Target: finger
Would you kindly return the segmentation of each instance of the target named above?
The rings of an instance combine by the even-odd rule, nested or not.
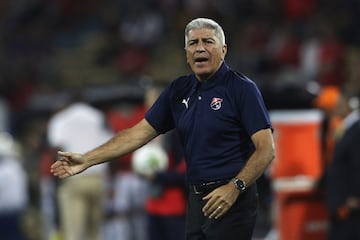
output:
[[[54,163],[50,170],[51,173],[55,176],[59,177],[64,174],[65,171],[66,173],[66,169],[69,168],[68,163],[69,162],[63,161],[57,161],[55,165]]]
[[[59,161],[54,162],[51,166],[50,169],[54,169],[62,165],[63,164]]]
[[[64,166],[68,166],[69,165],[68,161],[64,160],[59,160],[55,162],[51,165],[51,170],[53,170]]]
[[[203,211],[207,211],[212,209],[210,208],[214,208],[219,205],[215,205],[218,198],[219,197],[213,196],[212,192],[210,193],[203,198],[203,200],[207,200],[207,201],[204,207],[203,206]]]
[[[211,198],[213,196],[213,192],[211,192],[202,198],[203,200],[207,200]]]
[[[218,202],[218,197],[213,197],[211,198],[210,198],[203,208],[204,215],[207,216],[208,216],[215,211],[220,204],[219,200]]]
[[[62,163],[60,162],[55,162],[50,168],[50,172],[54,173],[54,172],[58,171],[58,169],[62,167]]]
[[[54,171],[54,176],[56,176],[60,178],[64,178],[66,176],[67,172],[63,169],[61,169],[57,170],[55,173]]]
[[[222,206],[218,206],[210,215],[209,217],[210,219],[214,218],[217,219],[222,216],[225,211],[226,213],[226,208],[225,210]]]
[[[61,168],[57,169],[52,172],[54,176],[61,178],[66,174],[66,171],[63,169],[59,169]]]
[[[58,177],[62,179],[63,178],[64,178],[68,177],[72,175],[71,170],[71,168],[67,166],[63,166],[58,168],[54,171],[53,175]]]

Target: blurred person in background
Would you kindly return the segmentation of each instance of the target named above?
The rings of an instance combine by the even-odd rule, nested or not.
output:
[[[40,177],[39,184],[40,206],[40,210],[42,221],[42,227],[41,232],[43,240],[55,240],[60,239],[59,218],[59,211],[56,198],[56,192],[58,181],[53,176],[49,174],[48,170],[51,165],[56,157],[56,151],[48,145],[42,152],[39,157],[40,163]]]
[[[341,90],[339,87],[331,85],[332,86],[326,86],[321,88],[318,94],[313,101],[313,106],[321,110],[323,114],[321,125],[321,153],[323,169],[322,174],[319,180],[317,185],[319,189],[324,190],[326,179],[327,169],[332,160],[333,156],[338,133],[338,130],[341,125],[343,120],[346,116],[342,114],[338,114],[337,104],[338,105],[341,94]]]
[[[186,162],[186,176],[189,189],[186,223],[186,239],[191,240],[220,239],[233,240],[241,238],[245,240],[251,240],[256,222],[258,200],[256,181],[263,173],[274,157],[274,144],[270,119],[260,92],[254,82],[245,76],[230,69],[224,60],[227,52],[227,47],[223,30],[220,25],[211,19],[197,18],[188,23],[185,29],[185,49],[187,62],[191,67],[193,74],[180,77],[168,85],[140,122],[133,127],[120,132],[109,141],[83,154],[74,152],[59,152],[60,159],[51,166],[51,172],[56,176],[63,179],[81,173],[91,166],[100,164],[133,151],[139,148],[161,134],[177,128],[184,150]]]
[[[337,131],[337,140],[332,160],[327,171],[326,182],[326,198],[330,219],[330,224],[328,234],[328,240],[338,240],[342,239],[351,240],[355,240],[360,239],[360,161],[360,122],[359,97],[345,92],[342,92],[337,105],[336,110],[339,115],[344,118],[343,122]]]
[[[132,154],[128,154],[109,162],[110,171],[106,203],[106,221],[103,227],[103,234],[104,240],[146,240],[146,235],[145,229],[146,227],[146,215],[144,207],[147,183],[146,180],[135,174],[131,168],[131,162]],[[131,127],[143,118],[146,110],[143,103],[143,99],[131,98],[124,98],[121,103],[115,103],[109,106],[107,113],[107,121],[109,126],[114,133]]]
[[[173,132],[166,134],[159,139],[154,139],[151,144],[161,144],[168,155],[169,161],[169,167],[164,171],[159,171],[153,174],[144,177],[149,180],[149,188],[147,192],[147,197],[145,201],[145,208],[148,216],[147,229],[148,240],[185,240],[185,222],[186,200],[185,174],[186,168],[184,160],[180,154],[176,152],[180,149],[176,149],[178,145],[176,133]],[[153,142],[160,141],[157,143]]]
[[[140,175],[149,181],[149,187],[147,191],[147,196],[145,202],[145,208],[148,216],[147,227],[147,232],[148,240],[185,240],[185,222],[186,200],[186,191],[185,176],[186,166],[181,145],[177,137],[176,131],[172,131],[162,136],[159,136],[151,141],[151,143],[161,147],[165,151],[168,156],[169,161],[167,169],[163,171],[159,171],[146,175]],[[145,105],[148,110],[156,100],[160,94],[162,89],[159,87],[151,87],[146,91],[145,98]]]
[[[100,231],[103,220],[104,205],[106,185],[106,180],[108,172],[107,164],[96,166],[89,171],[80,174],[73,178],[66,179],[59,184],[57,188],[57,201],[59,209],[61,234],[65,240],[97,240],[100,236]],[[48,125],[47,138],[50,145],[55,149],[65,151],[87,151],[101,143],[111,138],[112,134],[108,129],[106,125],[106,120],[103,112],[81,99],[81,92],[64,108],[54,114],[49,120]]]
[[[332,158],[335,145],[336,135],[336,131],[341,124],[342,121],[345,116],[340,115],[336,113],[336,108],[340,98],[341,93],[341,89],[336,86],[324,86],[320,91],[316,98],[314,99],[313,103],[315,107],[321,109],[324,115],[322,125],[322,132],[321,136],[322,142],[322,153],[324,166],[324,170],[328,165]]]
[[[22,218],[27,207],[28,200],[27,183],[28,185],[27,175],[21,163],[22,158],[19,147],[11,135],[6,132],[0,132],[0,238],[3,240],[22,240],[26,239],[23,233],[22,224]]]

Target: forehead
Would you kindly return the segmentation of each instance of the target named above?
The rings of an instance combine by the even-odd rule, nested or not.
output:
[[[199,38],[213,38],[217,39],[217,37],[215,35],[215,31],[214,29],[206,28],[199,28],[197,29],[193,29],[189,31],[188,35],[188,39],[191,40]]]

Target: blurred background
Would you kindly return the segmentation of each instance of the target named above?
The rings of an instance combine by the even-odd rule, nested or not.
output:
[[[19,161],[26,177],[26,192],[21,210],[20,223],[21,239],[61,239],[61,234],[46,233],[43,210],[45,202],[50,201],[50,208],[56,208],[56,201],[52,201],[56,191],[56,183],[44,189],[44,181],[51,179],[49,167],[56,158],[56,149],[50,145],[47,136],[49,118],[67,103],[74,93],[81,94],[84,100],[103,111],[113,132],[122,128],[117,124],[136,119],[142,111],[136,109],[144,105],[145,93],[148,87],[154,85],[165,85],[180,75],[187,74],[190,70],[186,64],[184,49],[184,27],[192,19],[198,17],[209,17],[217,21],[224,28],[228,50],[226,62],[234,69],[245,74],[257,83],[262,92],[269,110],[312,110],[318,108],[314,101],[325,87],[330,86],[355,92],[360,90],[360,23],[358,17],[360,13],[360,2],[356,0],[139,0],[0,0],[0,131],[10,134],[17,146],[15,150],[21,156]],[[258,181],[261,200],[259,224],[254,237],[261,240],[274,227],[273,200],[270,175],[265,175]],[[113,163],[114,167],[109,170],[109,179],[119,169],[124,168],[123,164]],[[55,212],[52,218],[56,226],[57,218]],[[111,185],[107,194],[111,196]]]

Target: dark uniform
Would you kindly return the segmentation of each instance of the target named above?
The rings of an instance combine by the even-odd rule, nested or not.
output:
[[[336,145],[333,158],[329,167],[327,174],[326,188],[327,190],[327,204],[330,215],[329,240],[356,240],[360,239],[360,210],[359,208],[351,210],[345,208],[345,202],[348,197],[354,197],[360,200],[360,127],[360,116],[357,116],[356,121],[349,126],[342,137]]]
[[[261,95],[256,85],[250,79],[239,73],[230,70],[226,63],[222,63],[218,71],[210,78],[202,83],[196,79],[194,74],[180,77],[172,82],[163,92],[146,115],[146,119],[158,133],[164,133],[176,127],[183,145],[187,167],[186,177],[190,188],[187,215],[187,239],[239,239],[250,239],[255,222],[257,202],[257,192],[255,186],[249,186],[247,190],[241,194],[230,210],[221,218],[217,220],[205,218],[201,210],[205,203],[201,198],[221,184],[225,184],[238,174],[255,149],[250,137],[256,132],[263,129],[271,128],[269,117]],[[238,235],[248,231],[248,236]]]

